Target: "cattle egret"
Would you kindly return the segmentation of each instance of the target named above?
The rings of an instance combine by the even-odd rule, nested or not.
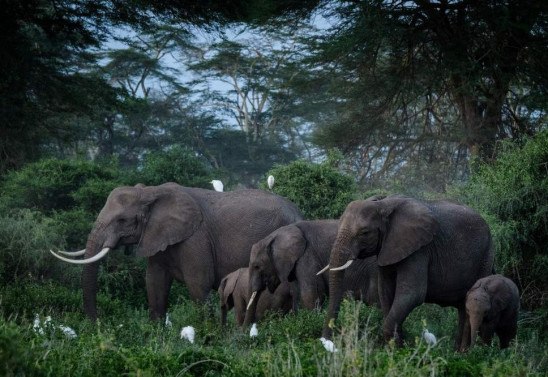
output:
[[[67,338],[72,339],[76,338],[77,336],[76,332],[71,328],[63,325],[58,325],[59,329],[64,333]]]
[[[332,353],[337,352],[338,352],[338,349],[337,349],[332,341],[324,338],[325,337],[321,337],[320,340],[327,351]]]
[[[45,334],[44,333],[44,331],[40,324],[39,314],[35,314],[35,317],[33,325],[33,330],[37,333],[41,335]]]
[[[219,180],[212,180],[210,183],[212,184],[215,191],[219,192],[223,192],[223,183]]]
[[[167,313],[166,312],[165,325],[165,326],[170,328],[172,327],[172,323],[169,318],[169,314]]]
[[[258,331],[256,323],[253,323],[251,328],[250,331],[249,336],[253,338],[258,336]]]
[[[437,342],[435,335],[431,333],[426,329],[424,329],[422,334],[423,338],[428,345],[431,346],[435,346]]]
[[[269,175],[267,179],[267,183],[270,190],[272,190],[273,186],[274,186],[275,180],[273,175]]]
[[[195,329],[191,326],[185,326],[187,327],[183,327],[180,334],[181,339],[187,339],[190,343],[194,343],[195,333]]]

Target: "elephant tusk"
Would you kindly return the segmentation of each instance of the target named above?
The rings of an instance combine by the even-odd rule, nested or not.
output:
[[[77,257],[75,256],[81,256],[85,254],[86,250],[87,249],[84,249],[79,251],[74,252],[70,252],[62,251],[60,250],[56,252],[62,254],[64,255]]]
[[[53,255],[59,259],[69,263],[78,264],[88,264],[97,261],[102,258],[107,254],[110,249],[110,248],[106,247],[101,250],[98,254],[90,258],[86,259],[76,260],[65,258],[57,254],[51,250],[50,251]]]
[[[247,306],[246,310],[250,310],[248,309],[250,308],[255,297],[257,293],[257,291],[254,291],[251,296],[250,300]]]
[[[330,265],[328,264],[316,274],[317,276],[322,274],[329,269]]]
[[[355,260],[351,259],[350,259],[343,265],[335,268],[331,268],[330,271],[339,271],[344,270],[350,266],[353,262]]]

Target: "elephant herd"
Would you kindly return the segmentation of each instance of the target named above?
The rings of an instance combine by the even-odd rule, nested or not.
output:
[[[97,319],[98,262],[111,250],[124,245],[137,245],[137,255],[147,257],[146,284],[150,319],[160,319],[166,316],[169,290],[174,279],[185,284],[192,299],[203,303],[213,289],[218,289],[221,303],[222,323],[226,323],[227,311],[234,308],[237,325],[247,325],[261,319],[267,310],[296,311],[300,306],[308,309],[319,308],[327,298],[329,303],[321,336],[330,340],[342,299],[346,294],[380,308],[383,315],[383,335],[386,340],[394,339],[397,345],[403,345],[403,322],[413,309],[425,302],[458,309],[458,329],[454,347],[462,351],[474,345],[477,332],[484,341],[490,342],[494,334],[498,334],[501,348],[507,347],[516,334],[519,294],[514,282],[500,275],[493,275],[494,254],[489,227],[481,217],[468,207],[447,201],[426,202],[403,196],[378,196],[351,202],[339,220],[304,220],[298,208],[287,199],[263,190],[243,190],[219,192],[167,183],[159,186],[120,187],[113,190],[99,214],[83,251],[51,253],[67,262],[84,264],[82,279],[84,311],[91,320]]]

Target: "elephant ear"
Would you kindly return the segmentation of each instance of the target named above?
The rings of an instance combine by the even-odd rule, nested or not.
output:
[[[307,242],[301,230],[296,226],[288,226],[281,229],[273,239],[268,250],[270,259],[281,282],[296,280],[295,271],[296,263],[304,253],[307,243]]]
[[[380,213],[387,226],[378,259],[378,266],[386,266],[394,264],[406,258],[422,247],[432,242],[434,236],[439,229],[439,225],[431,210],[423,204],[413,199],[402,197],[389,197],[378,202],[382,204]]]
[[[164,250],[169,246],[183,241],[189,238],[196,230],[202,222],[202,214],[199,206],[191,196],[181,190],[179,186],[153,186],[143,188],[142,200],[145,207],[145,218],[146,224],[138,248],[137,255],[147,257],[153,256],[160,251]]]
[[[233,272],[226,276],[222,279],[218,291],[220,296],[221,302],[224,306],[228,304],[233,305],[233,300],[231,300],[231,296],[232,296],[236,286],[241,274],[242,268],[237,271]]]

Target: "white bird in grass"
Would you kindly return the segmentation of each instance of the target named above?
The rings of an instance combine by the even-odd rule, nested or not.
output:
[[[250,331],[249,336],[253,338],[258,336],[258,331],[256,323],[253,323],[251,328]]]
[[[41,335],[44,335],[44,331],[40,324],[40,319],[38,314],[35,314],[35,317],[33,325],[33,330],[37,333]]]
[[[195,329],[191,326],[185,326],[187,327],[183,327],[180,334],[181,339],[187,339],[190,343],[194,343],[195,333]]]
[[[212,184],[215,191],[219,192],[223,192],[223,188],[224,188],[222,181],[218,180],[212,180],[210,183]]]
[[[428,345],[431,346],[435,346],[437,342],[437,340],[434,334],[430,333],[427,329],[424,329],[422,334],[423,338]]]
[[[172,323],[169,318],[169,314],[167,313],[166,312],[165,325],[165,326],[170,328],[172,327]]]
[[[275,180],[273,175],[269,175],[267,179],[267,183],[270,190],[272,190],[273,186],[274,186]]]
[[[338,352],[338,349],[337,349],[332,341],[327,339],[323,337],[321,337],[320,340],[326,350],[332,353],[337,352]]]
[[[76,338],[77,336],[76,332],[71,328],[67,326],[62,325],[58,325],[59,329],[64,333],[67,338],[72,339]]]

